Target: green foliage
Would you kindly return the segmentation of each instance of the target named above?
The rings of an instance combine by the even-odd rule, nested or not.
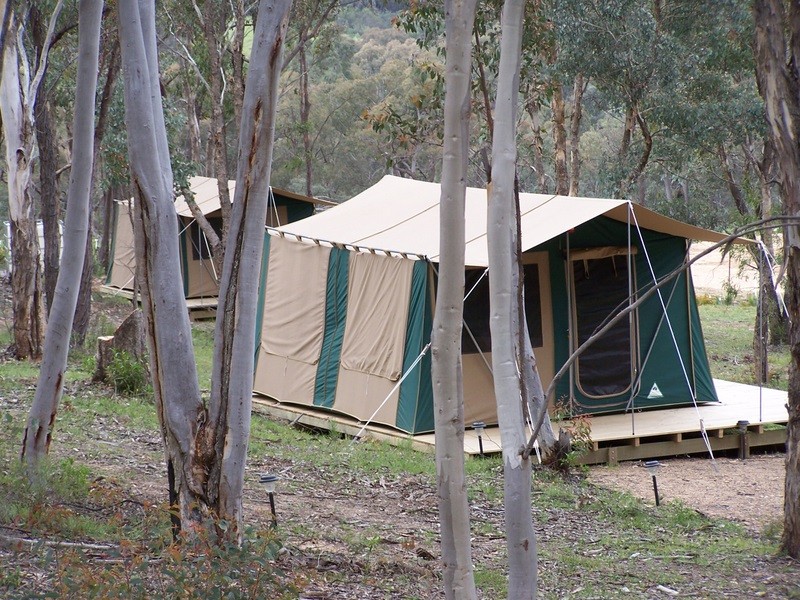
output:
[[[111,360],[107,368],[109,377],[117,393],[132,395],[144,394],[147,390],[149,385],[149,375],[146,361],[135,356],[125,351],[115,349]]]

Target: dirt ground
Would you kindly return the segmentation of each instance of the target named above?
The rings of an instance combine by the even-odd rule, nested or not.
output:
[[[745,460],[718,458],[713,462],[708,458],[663,459],[657,477],[659,495],[663,501],[678,500],[708,516],[721,517],[738,521],[754,531],[762,532],[767,528],[780,523],[783,509],[783,488],[785,469],[783,454],[753,456]],[[614,467],[604,466],[593,467],[589,472],[589,481],[605,487],[629,492],[649,502],[654,502],[654,493],[651,478],[641,462],[626,462]]]

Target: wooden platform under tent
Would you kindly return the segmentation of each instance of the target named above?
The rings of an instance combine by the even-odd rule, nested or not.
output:
[[[740,424],[745,433],[746,449],[784,444],[786,440],[787,392],[715,379],[714,383],[721,401],[717,404],[658,409],[617,414],[592,416],[590,421],[593,449],[578,461],[583,464],[614,464],[620,461],[708,453],[701,432],[704,426],[713,452],[740,449]],[[410,444],[414,449],[432,452],[434,448],[434,434],[411,435],[386,426],[366,424],[350,417],[321,409],[280,403],[267,397],[254,396],[253,411],[310,427],[328,430],[333,429],[349,436],[359,435],[396,444]],[[499,429],[495,426],[484,429],[481,441],[484,453],[488,454],[501,452]],[[480,451],[477,433],[471,428],[465,432],[464,449],[468,455],[478,455]]]
[[[192,320],[212,319],[215,318],[218,300],[216,296],[198,298],[189,298],[185,299],[186,304],[189,315]],[[98,288],[101,293],[121,297],[133,300],[133,292],[130,290],[106,285],[102,285]]]

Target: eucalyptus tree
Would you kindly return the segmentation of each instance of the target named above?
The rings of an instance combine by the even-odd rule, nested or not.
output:
[[[471,46],[476,0],[445,0],[446,51],[444,117],[444,135],[440,211],[440,268],[432,336],[432,372],[435,420],[435,445],[444,585],[445,597],[449,599],[476,599],[476,593],[471,552],[470,526],[464,466],[464,410],[462,380],[461,349],[465,263],[465,231],[464,227],[466,184],[469,142]]]
[[[59,273],[45,339],[43,356],[36,391],[27,422],[22,445],[22,455],[32,469],[48,449],[63,388],[73,318],[77,302],[89,230],[94,152],[94,138],[95,98],[103,3],[95,0],[81,0],[79,7],[79,47],[73,127],[73,148],[64,236],[63,263]]]
[[[190,327],[180,280],[177,222],[174,216],[172,176],[159,83],[153,0],[123,0],[118,4],[131,174],[136,196],[134,223],[138,264],[142,270],[142,295],[155,399],[165,445],[171,504],[175,511],[174,529],[208,516],[231,523],[230,535],[242,533],[242,491],[250,424],[257,295],[269,185],[277,92],[290,0],[261,0],[242,107],[243,115],[238,152],[238,182],[231,223],[231,236],[225,256],[220,290],[210,402],[206,406],[201,399],[193,353]]]
[[[8,6],[0,75],[0,113],[5,141],[11,234],[12,294],[14,355],[20,359],[37,358],[41,355],[43,332],[43,304],[38,235],[33,209],[31,177],[35,155],[35,130],[34,109],[48,61],[50,45],[64,1],[59,0],[51,13],[42,50],[35,63],[31,63],[25,41],[28,14],[24,6]]]
[[[526,444],[525,414],[528,408],[521,361],[527,336],[522,295],[518,192],[516,184],[516,134],[524,0],[506,0],[502,14],[502,31],[492,150],[492,183],[489,194],[487,236],[489,256],[490,315],[492,365],[498,420],[501,434],[504,475],[504,513],[509,570],[507,598],[517,600],[536,598],[537,582],[537,547],[531,512],[531,458],[521,456],[520,451]],[[540,383],[538,395],[543,398]]]
[[[800,5],[796,2],[785,3],[781,0],[754,0],[752,7],[755,25],[754,50],[759,89],[765,104],[766,119],[776,154],[776,163],[781,185],[784,216],[800,217],[800,88],[797,69],[800,62]],[[784,492],[784,526],[781,542],[782,550],[794,558],[800,558],[800,226],[787,224],[784,231],[787,282],[786,287],[787,306],[790,318],[789,341],[792,359],[789,366],[787,439],[786,446],[786,472]]]

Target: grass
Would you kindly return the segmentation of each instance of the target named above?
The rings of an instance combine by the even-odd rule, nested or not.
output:
[[[136,552],[118,559],[127,572],[109,566],[105,572],[83,564],[78,555],[63,556],[48,568],[64,594],[88,589],[109,598],[112,588],[135,598],[134,577],[177,589],[184,585],[200,591],[211,585],[224,585],[222,568],[200,574],[181,570],[195,564],[161,553],[170,533],[165,506],[131,502],[130,488],[142,474],[124,464],[132,451],[124,441],[129,437],[152,439],[141,462],[160,468],[163,457],[156,413],[149,397],[116,395],[110,388],[89,383],[92,370],[85,353],[70,357],[70,366],[53,444],[54,454],[69,457],[72,448],[81,448],[86,464],[56,456],[44,465],[35,483],[30,484],[17,458],[24,420],[38,374],[35,364],[5,362],[0,377],[0,525],[22,529],[31,535],[97,542],[121,542],[159,553],[159,563],[135,562]],[[777,522],[760,537],[728,521],[708,518],[676,501],[655,508],[629,495],[592,487],[579,477],[566,478],[541,469],[533,479],[533,506],[539,541],[540,589],[542,597],[604,598],[624,594],[634,597],[656,597],[655,585],[696,592],[702,597],[720,597],[729,593],[731,582],[742,578],[742,566],[770,560],[777,550],[781,526]],[[335,432],[322,433],[304,430],[253,415],[250,446],[250,476],[262,469],[281,469],[314,474],[305,481],[291,476],[281,482],[283,496],[298,501],[314,493],[314,481],[321,481],[358,503],[359,488],[398,490],[402,498],[406,487],[426,490],[424,504],[415,508],[428,511],[432,525],[417,532],[418,544],[434,549],[438,543],[435,490],[436,469],[433,455],[413,451],[410,442],[395,448],[373,440],[354,443]],[[505,549],[502,539],[502,460],[498,457],[466,460],[467,488],[473,515],[475,581],[486,599],[506,596]],[[700,308],[714,376],[749,383],[753,382],[750,332],[755,310],[752,306],[706,304]],[[383,577],[385,538],[391,535],[393,523],[369,523],[357,527],[345,521],[323,529],[305,522],[285,523],[282,535],[304,540],[324,540],[346,549],[360,567],[362,578],[384,586],[385,596],[409,574]],[[266,563],[229,549],[223,557],[200,556],[246,574],[241,581],[257,587],[262,576],[269,580]],[[203,390],[210,388],[213,322],[200,322],[193,326],[200,385]],[[25,585],[27,568],[15,562],[4,569],[0,579],[0,596]],[[770,589],[751,576],[741,591],[748,598]],[[770,369],[779,372],[787,360],[785,349],[774,349]],[[97,476],[99,466],[118,462],[117,479]],[[275,546],[251,546],[248,551],[275,552]],[[346,580],[346,573],[329,573],[329,581]],[[302,587],[303,572],[292,574]],[[703,586],[692,582],[699,575]]]
[[[756,315],[756,307],[749,304],[701,304],[699,310],[701,321],[712,373],[715,378],[749,384],[756,383],[754,368],[753,347],[753,331]],[[770,379],[768,387],[787,390],[787,375],[790,358],[787,346],[769,347],[768,358]]]

